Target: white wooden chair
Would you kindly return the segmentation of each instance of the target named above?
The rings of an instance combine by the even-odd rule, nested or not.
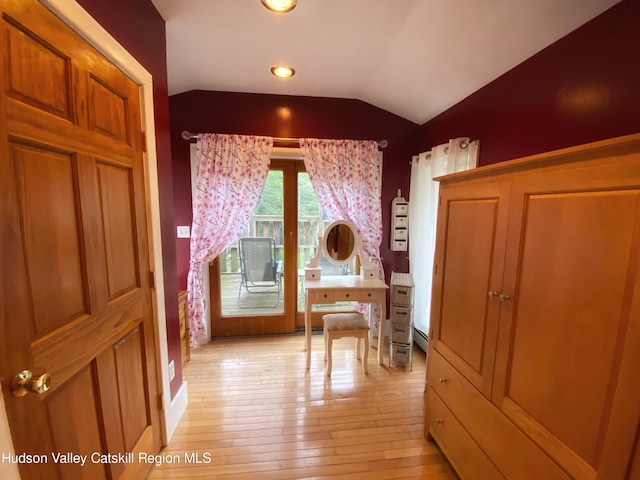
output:
[[[360,360],[360,348],[361,340],[364,340],[364,352],[362,358],[363,373],[368,374],[368,369],[367,365],[369,346],[369,332],[370,328],[361,313],[340,313],[336,314],[327,314],[323,316],[324,325],[323,329],[325,348],[326,374],[330,377],[332,368],[332,344],[333,340],[345,337],[356,337],[356,358]]]

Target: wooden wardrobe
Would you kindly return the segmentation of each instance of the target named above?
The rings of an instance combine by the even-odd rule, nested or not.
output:
[[[463,480],[560,479],[640,480],[640,135],[631,135],[441,177],[425,402],[425,436],[436,441]]]

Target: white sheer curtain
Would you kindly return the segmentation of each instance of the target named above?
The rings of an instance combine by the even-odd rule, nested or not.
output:
[[[415,284],[414,307],[414,327],[428,335],[429,330],[432,278],[438,199],[439,184],[432,178],[477,167],[478,141],[470,142],[469,138],[462,137],[450,140],[448,144],[442,144],[413,157],[411,171],[409,209],[409,266]]]
[[[380,277],[385,278],[380,259],[380,247],[382,240],[382,219],[381,200],[382,178],[382,156],[375,141],[347,140],[301,139],[300,143],[304,161],[309,177],[323,209],[331,221],[342,219],[347,220],[354,224],[362,239],[362,246],[374,265],[378,266]],[[371,326],[374,332],[378,330],[379,322]],[[379,312],[374,310],[373,318],[379,319]]]
[[[193,187],[196,191],[193,209],[193,218],[190,248],[190,267],[187,283],[189,315],[191,324],[191,342],[209,340],[204,315],[204,298],[202,290],[202,267],[214,259],[237,239],[250,220],[263,191],[270,164],[273,139],[269,137],[215,134],[200,134],[197,142],[196,153],[198,165],[196,183]]]

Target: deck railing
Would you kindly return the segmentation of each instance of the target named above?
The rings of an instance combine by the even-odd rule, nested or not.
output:
[[[300,216],[298,222],[298,256],[299,262],[298,269],[302,269],[307,261],[314,256],[317,250],[318,238],[324,231],[329,222],[320,220],[315,216]],[[255,215],[241,235],[243,237],[271,237],[275,240],[278,259],[283,259],[284,240],[283,217],[275,215]],[[220,270],[222,274],[229,273],[238,273],[240,269],[239,263],[237,242],[220,254]],[[318,228],[319,221],[323,224]]]

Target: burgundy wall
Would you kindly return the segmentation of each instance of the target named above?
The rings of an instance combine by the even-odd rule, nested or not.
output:
[[[165,23],[150,0],[78,0],[80,5],[93,17],[139,62],[153,75],[153,88],[158,175],[160,198],[161,232],[164,279],[166,319],[169,361],[174,360],[176,374],[170,385],[172,399],[182,383],[182,374],[176,279],[175,232],[173,216],[173,193],[171,155],[169,132],[169,111],[167,77]]]
[[[388,247],[390,203],[399,187],[408,196],[411,155],[458,136],[468,135],[480,140],[480,165],[489,164],[550,150],[640,131],[640,63],[637,59],[640,42],[640,0],[626,0],[528,60],[421,127],[363,102],[352,100],[196,91],[168,97],[164,22],[149,0],[79,0],[80,4],[116,38],[153,76],[165,285],[169,358],[176,362],[176,376],[171,385],[172,398],[182,382],[176,288],[185,289],[188,264],[188,240],[175,240],[175,224],[191,225],[191,204],[188,143],[180,138],[181,131],[253,134],[288,137],[387,139],[391,144],[385,149],[383,176],[383,211],[384,233],[381,251],[387,275],[393,269],[405,271],[408,267],[405,253],[391,252]]]
[[[640,0],[624,0],[609,10],[524,62],[421,127],[419,151],[424,151],[458,136],[467,136],[480,140],[479,163],[483,165],[608,138],[640,132]]]
[[[389,222],[391,203],[399,187],[406,196],[409,186],[411,154],[416,153],[418,125],[366,103],[355,100],[293,96],[217,92],[207,91],[192,91],[170,97],[174,190],[175,219],[177,225],[191,225],[192,216],[189,153],[189,143],[179,136],[184,129],[194,132],[265,135],[276,137],[302,137],[389,140],[389,146],[384,149],[382,203],[384,232],[381,250],[384,267],[389,278],[391,270],[408,271],[408,261],[406,252],[390,252],[389,247]],[[185,289],[189,257],[189,239],[176,239],[178,279],[178,288]]]

